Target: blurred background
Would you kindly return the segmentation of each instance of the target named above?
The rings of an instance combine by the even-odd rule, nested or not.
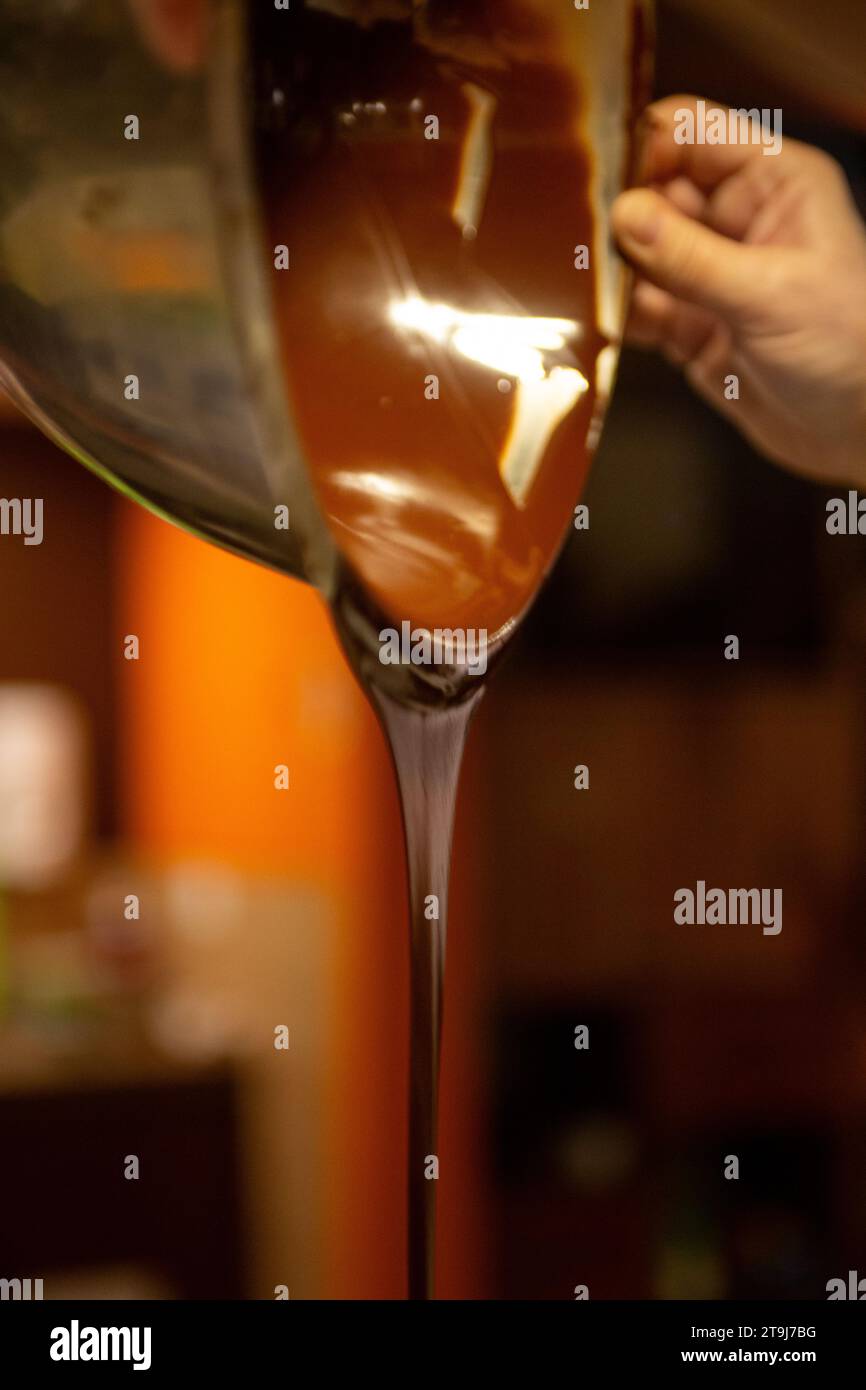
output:
[[[823,1298],[826,1280],[866,1267],[866,571],[862,540],[825,534],[826,493],[759,460],[658,361],[628,352],[589,490],[591,530],[575,535],[474,724],[457,819],[444,1064],[439,1290],[442,1297],[569,1299],[579,1283],[595,1298]],[[310,591],[201,544],[115,496],[4,407],[0,440],[0,495],[44,498],[44,544],[0,542],[0,1277],[43,1277],[46,1297],[274,1298],[403,1297],[407,953],[402,847],[395,790],[382,738],[337,649],[323,608]],[[866,30],[857,0],[816,7],[803,0],[664,0],[659,11],[657,94],[691,90],[728,105],[783,107],[786,133],[820,144],[841,160],[866,207]],[[709,884],[784,888],[784,931],[774,938],[750,927],[674,929],[673,892],[702,878]],[[723,639],[740,636],[740,662],[722,660]],[[273,767],[290,766],[290,790],[274,792]],[[740,1156],[740,1181],[723,1180],[724,1157]],[[590,791],[574,790],[575,765],[590,767]],[[578,1026],[589,1027],[589,1050],[574,1049]]]

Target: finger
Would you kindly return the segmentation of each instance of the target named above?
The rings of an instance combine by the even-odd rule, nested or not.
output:
[[[709,226],[725,235],[757,245],[771,241],[791,244],[820,237],[822,231],[830,231],[834,242],[838,242],[840,214],[844,209],[853,210],[850,187],[839,164],[824,152],[790,140],[786,143],[784,157],[755,161],[716,188],[707,199],[704,219]]]
[[[758,247],[745,246],[722,236],[679,212],[659,194],[647,189],[635,189],[620,195],[613,206],[612,225],[615,237],[627,258],[643,276],[679,299],[727,317],[748,318],[763,309],[767,251]]]
[[[676,135],[683,130],[685,119],[698,120],[698,101],[703,101],[705,109],[729,110],[727,106],[689,95],[677,95],[658,101],[648,108],[644,118],[647,129],[641,161],[643,181],[667,183],[679,176],[684,176],[700,189],[708,191],[752,163],[764,159],[762,145],[738,142],[715,145],[679,142]]]
[[[691,361],[703,351],[710,337],[718,329],[718,320],[708,312],[680,302],[671,295],[646,281],[641,281],[635,286],[626,336],[629,342],[662,350],[671,362],[679,366]]]
[[[705,194],[701,191],[688,179],[683,176],[679,176],[665,184],[658,185],[656,191],[660,192],[678,211],[697,220],[704,220],[708,201]]]
[[[739,173],[726,180],[709,195],[697,188],[690,179],[680,175],[666,183],[651,184],[652,190],[660,193],[680,212],[735,240],[744,240],[757,215],[780,184],[782,172],[777,161],[752,163]]]
[[[632,295],[624,332],[624,341],[630,345],[660,349],[665,335],[665,313],[660,311],[652,302],[647,303],[643,293],[644,288],[648,286],[648,282],[642,281],[635,285]],[[658,295],[665,295],[664,291],[657,290]],[[649,286],[653,290],[657,289],[653,286]]]
[[[717,187],[707,199],[705,221],[715,230],[724,235],[741,241],[746,239],[760,214],[777,192],[785,176],[785,167],[776,159],[753,162]]]

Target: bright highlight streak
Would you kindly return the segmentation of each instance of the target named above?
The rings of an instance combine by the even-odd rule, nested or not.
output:
[[[556,364],[549,372],[544,361],[544,352],[562,352],[581,330],[573,320],[524,316],[467,313],[442,303],[430,303],[417,295],[391,304],[388,316],[394,325],[412,330],[476,363],[515,380],[514,411],[511,428],[499,461],[500,475],[516,506],[523,509],[554,430],[589,388],[588,380],[575,368]]]
[[[470,106],[470,118],[462,153],[459,181],[452,209],[452,217],[466,238],[470,239],[476,235],[480,225],[490,179],[492,164],[491,126],[497,103],[491,94],[471,83],[464,83],[463,92]]]

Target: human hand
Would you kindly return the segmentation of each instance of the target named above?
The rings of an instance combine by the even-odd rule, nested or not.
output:
[[[697,106],[694,97],[672,97],[651,106],[643,173],[649,188],[622,193],[613,207],[613,230],[622,251],[638,273],[628,333],[630,341],[657,348],[682,369],[693,387],[770,458],[814,479],[866,486],[866,234],[841,169],[827,154],[785,137],[778,156],[765,157],[759,144],[681,145],[674,142],[676,112]],[[725,382],[732,375],[738,378],[739,399],[726,400]]]

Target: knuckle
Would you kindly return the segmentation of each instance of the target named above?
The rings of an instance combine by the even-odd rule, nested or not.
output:
[[[801,148],[800,157],[804,168],[809,170],[812,177],[828,184],[847,186],[847,181],[841,166],[837,160],[824,150],[804,144]]]

